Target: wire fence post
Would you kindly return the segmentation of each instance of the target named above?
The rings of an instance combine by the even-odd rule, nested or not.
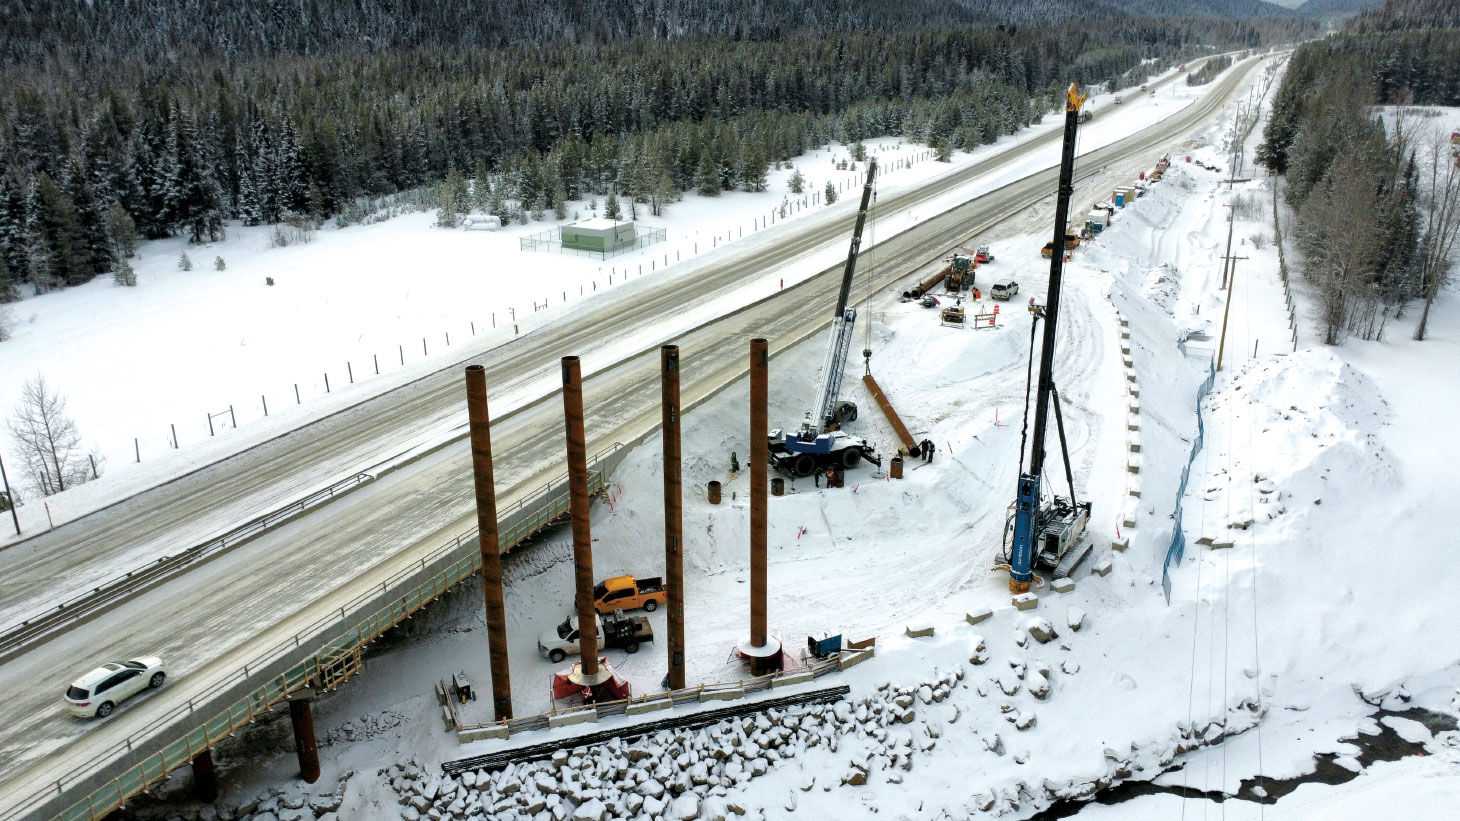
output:
[[[347,372],[349,383],[353,385],[353,373],[352,364],[347,360]]]
[[[178,447],[178,442],[175,427],[175,423],[170,423],[171,432],[172,438],[172,442],[175,449],[179,448]]]
[[[136,462],[140,464],[140,449],[139,440],[134,437],[134,449],[136,457]]]
[[[398,345],[398,349],[400,356],[400,365],[404,366],[403,344]]]
[[[234,412],[234,406],[230,403],[229,410],[230,418],[232,427],[236,429],[236,416]]]
[[[294,382],[294,391],[296,395],[296,404],[301,404],[300,394],[299,391],[298,384]]]
[[[379,374],[378,355],[373,353],[372,357],[374,365],[375,374],[378,375]]]
[[[265,417],[269,416],[268,412],[266,395],[261,395],[261,401]]]
[[[208,424],[210,433],[210,437],[214,436],[213,416],[211,412],[207,414],[208,420]]]

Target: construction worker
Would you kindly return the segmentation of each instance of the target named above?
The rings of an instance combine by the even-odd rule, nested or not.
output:
[[[738,474],[740,468],[736,452],[732,452],[730,455],[730,472]]]
[[[834,467],[827,467],[826,474],[827,487],[830,488],[835,487],[835,483],[836,471]]]
[[[935,445],[931,440],[927,440],[926,444],[927,448],[926,455],[926,462],[930,464],[933,460],[933,456],[936,449]]]
[[[821,484],[821,473],[818,471],[813,471],[814,484],[816,488],[820,488]]]

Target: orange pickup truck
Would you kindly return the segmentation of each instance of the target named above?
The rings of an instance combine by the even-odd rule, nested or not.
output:
[[[632,576],[627,575],[608,578],[594,587],[594,607],[599,614],[607,614],[617,610],[628,610],[640,608],[652,612],[661,604],[667,602],[667,592],[661,577],[648,578],[638,581]]]

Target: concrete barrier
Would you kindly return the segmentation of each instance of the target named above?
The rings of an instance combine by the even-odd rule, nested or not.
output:
[[[1035,594],[1026,592],[1012,597],[1012,604],[1017,610],[1024,611],[1034,609],[1038,606],[1039,597]]]
[[[549,728],[555,728],[585,723],[596,723],[598,719],[596,710],[592,709],[580,710],[552,715],[548,719]]]
[[[1092,571],[1096,575],[1103,577],[1109,575],[1113,568],[1113,566],[1110,560],[1106,559],[1095,566]]]
[[[1129,537],[1124,537],[1112,541],[1111,546],[1113,551],[1124,552],[1129,548]]]
[[[866,650],[858,651],[852,654],[843,653],[838,660],[838,669],[844,671],[871,658],[875,655],[875,648],[867,648]]]
[[[481,740],[492,739],[506,740],[510,735],[509,728],[504,724],[481,727],[463,728],[458,733],[458,739],[460,743],[468,743]]]
[[[631,702],[626,706],[626,715],[640,715],[672,708],[673,702],[667,698],[657,698],[651,700]]]
[[[735,689],[717,690],[704,690],[699,693],[699,702],[737,700],[744,697],[744,692],[743,688],[733,688]]]
[[[1075,591],[1076,586],[1075,582],[1068,578],[1060,578],[1052,581],[1050,586],[1053,591],[1062,594]]]
[[[931,625],[910,625],[905,628],[907,637],[914,638],[926,637],[934,635],[934,627]]]
[[[798,672],[787,674],[773,678],[770,683],[773,688],[805,683],[810,682],[814,680],[814,675],[811,670],[803,670]]]

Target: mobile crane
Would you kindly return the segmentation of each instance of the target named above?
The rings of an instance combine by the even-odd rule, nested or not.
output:
[[[1053,254],[1046,303],[1042,307],[1031,303],[1031,312],[1045,321],[1035,401],[1036,405],[1029,470],[1022,471],[1023,447],[1020,454],[1021,466],[1012,520],[1013,540],[1009,555],[1010,591],[1016,593],[1029,591],[1035,562],[1053,567],[1055,577],[1067,575],[1092,548],[1088,545],[1072,550],[1081,542],[1091,510],[1091,502],[1076,503],[1068,454],[1052,372],[1063,261],[1063,254]],[[1073,185],[1075,142],[1079,112],[1086,98],[1072,83],[1068,89],[1062,160],[1057,195],[1054,245],[1065,231]],[[1055,497],[1052,502],[1045,502],[1041,494],[1041,477],[1045,456],[1044,443],[1051,397],[1055,400],[1055,412],[1070,490],[1070,498]],[[1031,327],[1031,370],[1034,331]]]
[[[852,436],[840,430],[842,424],[857,419],[857,405],[839,398],[857,314],[856,308],[848,305],[862,235],[877,170],[876,158],[868,161],[867,173],[835,312],[831,324],[826,355],[814,405],[798,430],[791,432],[777,428],[769,432],[769,458],[775,467],[794,476],[809,476],[814,471],[831,467],[851,469],[865,459],[880,466],[881,462],[873,445],[863,438]]]

